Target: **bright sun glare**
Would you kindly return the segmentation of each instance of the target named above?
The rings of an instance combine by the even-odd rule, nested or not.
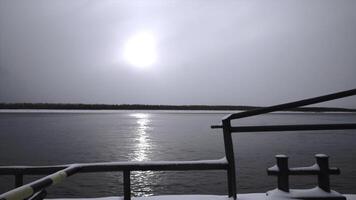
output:
[[[148,32],[141,32],[134,35],[128,39],[124,47],[124,59],[130,64],[136,67],[143,68],[149,67],[150,66],[155,63],[155,62],[157,58],[156,41],[152,33]]]

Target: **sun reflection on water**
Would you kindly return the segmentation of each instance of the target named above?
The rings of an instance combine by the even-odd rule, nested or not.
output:
[[[150,124],[151,122],[151,118],[150,114],[142,113],[136,113],[129,115],[135,118],[137,127],[135,128],[134,145],[134,150],[130,157],[130,161],[145,161],[149,160],[151,151],[153,145],[148,132],[151,128]],[[156,172],[148,171],[134,171],[131,176],[132,180],[132,189],[134,196],[149,196],[153,195],[153,184],[158,180]]]
[[[148,160],[148,151],[149,153],[151,147],[150,140],[149,135],[148,137],[147,131],[149,128],[150,118],[149,114],[139,113],[134,113],[136,114],[131,114],[132,117],[136,118],[137,127],[135,131],[134,146],[134,151],[132,155],[130,155],[130,159],[133,161],[143,161]]]

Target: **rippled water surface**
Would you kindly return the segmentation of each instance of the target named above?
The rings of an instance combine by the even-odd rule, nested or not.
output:
[[[176,111],[165,112],[149,111],[128,111],[54,112],[48,111],[39,113],[24,112],[16,113],[0,113],[0,165],[49,165],[86,162],[119,161],[177,160],[216,159],[224,157],[224,150],[221,130],[209,129],[210,125],[219,124],[221,119],[227,113]],[[276,184],[276,177],[267,177],[266,168],[275,164],[274,155],[282,153],[290,156],[290,166],[306,166],[314,163],[313,155],[317,153],[325,153],[330,155],[331,165],[341,168],[342,175],[331,178],[332,188],[342,193],[356,193],[356,136],[355,131],[342,131],[246,133],[233,134],[237,169],[238,193],[253,192],[264,192],[274,188]],[[227,194],[226,173],[219,171],[161,172],[132,172],[132,190],[135,196],[145,196],[157,194]],[[119,171],[112,173],[95,173],[75,175],[64,182],[49,189],[49,197],[90,197],[116,195],[122,195],[122,175]],[[323,123],[356,122],[356,114],[285,114],[272,114],[238,120],[233,123],[243,125],[253,125],[307,123]],[[311,187],[317,182],[315,177],[306,178],[291,177],[291,186],[296,188]],[[5,192],[13,186],[13,176],[0,176],[0,192]],[[27,176],[25,182],[33,180],[38,176]]]

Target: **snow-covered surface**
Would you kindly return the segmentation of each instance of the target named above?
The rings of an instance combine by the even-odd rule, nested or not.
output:
[[[273,166],[268,168],[268,171],[272,171],[277,172],[279,171],[279,169],[277,165],[275,165]]]
[[[318,164],[314,164],[314,165],[306,167],[298,167],[290,168],[290,171],[319,171],[320,169],[319,165]]]
[[[327,192],[318,187],[314,187],[316,188],[306,189],[292,189],[288,192],[285,192],[281,190],[277,189],[272,190],[267,192],[267,199],[271,200],[276,199],[302,199],[306,198],[310,199],[315,198],[325,198],[338,197],[342,197],[343,195],[335,191],[331,190],[331,192]]]
[[[138,161],[130,161],[124,162],[126,161],[114,162],[108,162],[90,163],[76,164],[83,167],[90,166],[99,166],[103,165],[108,166],[118,166],[120,165],[125,166],[134,165],[138,166],[143,165],[169,165],[176,164],[174,165],[185,164],[227,164],[227,160],[226,157],[223,157],[223,158],[212,160],[204,160],[184,161],[144,161],[146,162]]]
[[[134,197],[130,198],[133,200],[231,200],[234,198],[228,198],[227,196],[217,195],[164,195],[160,196],[140,197]],[[266,200],[267,198],[266,194],[264,193],[250,193],[246,194],[239,194],[238,193],[237,200]],[[122,200],[125,198],[121,197],[103,197],[99,198],[85,198],[65,199],[47,199],[50,200]],[[356,195],[354,194],[346,194],[348,195],[344,195],[347,199],[348,200],[356,200]],[[292,198],[284,197],[286,198],[280,197],[275,199],[281,200],[283,199],[287,200]]]
[[[356,200],[356,194],[346,194],[344,195],[347,199],[348,200]]]
[[[135,200],[204,200],[228,200],[230,199],[226,196],[206,195],[161,195],[163,196],[159,196],[139,197],[133,197],[130,199]],[[70,199],[73,200],[122,200],[125,198],[121,197],[102,197],[100,198],[80,198]],[[49,199],[52,200],[70,200],[68,199]]]
[[[139,197],[133,197],[130,199],[135,200],[231,200],[234,198],[228,198],[227,196],[215,195],[165,195],[161,196]],[[238,194],[237,196],[237,200],[266,200],[267,198],[266,194],[264,193],[250,193],[246,194]],[[122,200],[125,198],[121,197],[100,197],[102,198],[97,198],[65,199],[49,199],[52,200]],[[354,194],[346,194],[348,195],[344,195],[347,199],[348,200],[356,200],[356,195]],[[279,197],[281,198],[275,198],[279,200],[284,199],[291,199],[289,198],[283,198]]]
[[[163,196],[159,196],[139,197],[133,197],[130,199],[135,200],[233,200],[233,198],[230,198],[226,196],[220,195],[161,195]],[[238,195],[238,200],[264,200],[266,196],[265,193],[251,193],[249,194],[242,194]],[[49,199],[52,200],[122,200],[125,198],[121,197],[103,197],[99,198],[86,198],[66,199]]]
[[[289,171],[293,172],[294,171],[310,171],[314,172],[320,170],[320,168],[318,164],[313,164],[315,165],[304,167],[299,167],[289,168]],[[279,172],[279,169],[277,165],[275,165],[273,166],[268,168],[269,171],[275,172]]]

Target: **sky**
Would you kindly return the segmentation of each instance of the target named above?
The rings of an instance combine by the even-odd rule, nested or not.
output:
[[[173,104],[250,105],[265,106],[356,88],[356,1],[350,0],[331,1],[327,0],[259,0],[240,1],[186,0],[155,0],[149,1],[133,0],[0,0],[0,102],[94,103],[115,104]],[[320,105],[356,108],[356,97],[351,97]]]

